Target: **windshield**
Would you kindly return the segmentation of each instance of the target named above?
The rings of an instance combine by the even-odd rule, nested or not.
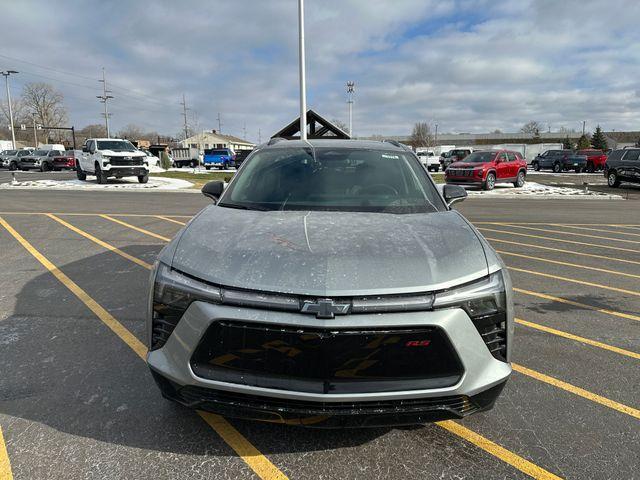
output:
[[[18,152],[17,156],[19,157],[26,156],[31,154],[31,152],[27,151],[20,151],[22,152]]]
[[[100,150],[125,151],[130,151],[135,153],[136,149],[130,142],[121,140],[110,140],[106,141],[97,141],[97,149]]]
[[[44,156],[48,155],[49,151],[43,150],[37,150],[33,152],[33,156]]]
[[[484,163],[491,162],[495,156],[497,152],[475,152],[465,157],[464,161],[471,163]]]
[[[239,173],[221,199],[219,206],[265,210],[319,210],[406,213],[434,212],[445,208],[433,184],[424,170],[412,154],[397,151],[353,149],[320,147],[315,149],[302,148],[270,149],[254,154]]]

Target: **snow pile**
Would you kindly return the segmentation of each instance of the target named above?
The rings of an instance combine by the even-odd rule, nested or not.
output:
[[[82,181],[77,179],[61,180],[36,180],[18,181],[14,183],[6,183],[0,184],[0,188],[7,189],[13,188],[38,189],[90,190],[172,190],[187,189],[194,185],[190,182],[185,180],[179,179],[159,177],[149,177],[148,183],[144,184],[139,183],[136,177],[128,177],[120,179],[110,178],[107,184],[98,184],[89,177],[90,181]]]
[[[583,189],[545,185],[533,182],[527,181],[523,187],[517,188],[510,184],[496,184],[494,190],[489,191],[485,191],[478,188],[467,190],[469,196],[509,197],[532,196],[538,196],[547,198],[586,197],[594,197],[608,199],[621,199],[621,195],[590,190],[586,191]]]

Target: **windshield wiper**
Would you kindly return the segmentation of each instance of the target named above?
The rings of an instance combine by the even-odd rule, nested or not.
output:
[[[271,209],[269,209],[264,207],[254,206],[249,206],[240,204],[232,203],[224,202],[226,203],[219,203],[218,206],[230,208],[246,210],[261,211],[267,211]]]

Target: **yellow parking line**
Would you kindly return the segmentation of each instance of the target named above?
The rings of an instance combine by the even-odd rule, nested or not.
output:
[[[139,232],[153,237],[165,241],[169,243],[170,239],[161,235],[133,225],[105,214],[98,215],[103,218],[111,221],[121,225]]]
[[[631,320],[640,321],[640,316],[616,311],[598,307],[592,305],[581,303],[555,296],[514,287],[513,288],[514,291],[519,293],[544,299],[574,306],[581,308],[587,309],[601,313]]]
[[[517,455],[471,430],[451,420],[436,422],[439,426],[473,444],[529,476],[535,479],[546,480],[555,480],[561,478]]]
[[[199,415],[225,440],[261,478],[268,479],[287,478],[282,473],[230,424],[221,416],[206,412],[198,411]],[[452,421],[444,421],[437,424],[452,433],[466,440],[517,469],[535,478],[546,479],[554,479],[558,477],[474,432]],[[115,247],[88,234],[84,236],[80,229],[74,227],[76,231],[90,240],[115,252]],[[147,263],[146,268],[151,268]],[[144,266],[140,262],[135,263]]]
[[[632,225],[608,225],[606,226],[611,226],[625,228],[635,230],[640,230],[640,226]]]
[[[606,398],[550,376],[515,363],[512,363],[513,370],[530,377],[561,389],[581,397],[638,419],[640,419],[640,410]]]
[[[633,236],[640,236],[640,233],[623,232],[604,229],[600,229],[581,226],[569,225],[550,223],[549,226],[559,227],[563,227],[580,230],[588,231],[592,231],[604,233],[608,233],[624,235]]]
[[[528,327],[534,329],[575,341],[623,355],[640,360],[640,353],[634,352],[610,345],[587,338],[579,336],[566,332],[528,321],[522,319],[516,318],[514,322]]]
[[[640,265],[640,261],[629,260],[616,257],[605,256],[597,254],[592,254],[556,248],[533,244],[519,242],[484,236],[486,240],[509,244],[550,251],[558,253],[563,253],[583,257],[587,257],[599,259],[605,259],[608,261],[612,261],[637,265]]]
[[[566,235],[570,235],[612,241],[628,243],[636,244],[640,244],[640,241],[636,240],[620,239],[619,238],[596,235],[578,233],[561,230],[546,229],[535,227],[530,227],[526,226],[507,223],[502,223],[501,226],[518,228],[549,233],[554,233]]]
[[[0,480],[13,480],[13,477],[10,463],[2,431],[0,427]]]
[[[103,212],[89,213],[67,212],[20,212],[2,211],[0,215],[45,215],[50,213],[55,215],[62,216],[98,216],[102,214],[110,215],[114,216],[131,217],[147,217],[149,218],[157,216],[153,214],[133,214],[115,213]],[[192,215],[170,215],[171,217],[184,218],[192,218]]]
[[[168,217],[159,215],[155,215],[155,218],[161,219],[166,221],[182,225],[186,225],[186,222],[182,222]]]
[[[534,238],[578,245],[583,246],[587,246],[626,252],[636,253],[640,253],[640,250],[618,247],[607,245],[575,241],[552,237],[508,231],[486,228],[482,227],[478,227],[479,230],[486,231],[508,235],[513,235]]]
[[[142,260],[127,253],[108,243],[103,241],[92,235],[80,229],[56,216],[52,214],[45,214],[49,217],[78,234],[90,240],[106,249],[115,253],[143,267],[150,269],[152,265]]]
[[[509,270],[531,274],[533,275],[545,277],[577,284],[594,287],[601,289],[609,290],[636,296],[640,296],[640,292],[608,286],[606,285],[589,282],[566,277],[559,276],[530,270],[507,266]]]
[[[623,276],[640,279],[640,275],[632,274],[618,271],[583,265],[549,259],[521,254],[513,252],[509,252],[500,250],[496,250],[499,254],[512,256],[534,260],[548,263],[577,268],[590,270],[610,274]]]
[[[0,224],[33,256],[66,287],[73,293],[108,327],[136,353],[142,360],[146,359],[147,348],[138,339],[117,320],[65,274],[60,270],[34,247],[0,216]],[[286,475],[279,470],[231,425],[222,417],[211,414],[211,416],[202,416],[205,420],[218,434],[247,464],[261,479],[287,479]]]

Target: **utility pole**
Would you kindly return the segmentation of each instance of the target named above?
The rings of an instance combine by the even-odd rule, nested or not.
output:
[[[246,122],[244,122],[243,125],[243,140],[246,140],[247,135],[246,128]]]
[[[261,144],[262,143],[261,138],[261,129],[259,129],[258,134],[258,144]]]
[[[586,121],[583,121],[582,131],[582,135],[585,135]]]
[[[218,112],[217,116],[218,128],[218,133],[222,134],[221,128],[222,126],[220,113]]]
[[[37,133],[36,126],[36,113],[34,112],[32,112],[33,123],[34,141],[35,142],[34,145],[37,150],[38,147]]]
[[[107,89],[107,84],[105,74],[105,70],[103,66],[102,71],[102,80],[99,80],[99,82],[103,83],[103,95],[97,97],[104,105],[104,111],[103,115],[105,119],[105,123],[107,138],[110,138],[109,119],[110,115],[108,111],[107,100],[115,98],[108,93],[113,93]]]
[[[187,114],[187,110],[189,110],[186,105],[186,102],[184,93],[183,92],[181,105],[183,106],[184,127],[185,140],[189,137],[188,133]]]
[[[300,135],[301,140],[305,141],[307,140],[306,91],[305,47],[304,20],[304,0],[298,0],[299,41],[299,67],[300,101]]]
[[[349,132],[348,132],[350,137],[353,137],[352,120],[353,100],[353,96],[354,92],[355,82],[351,81],[347,81],[347,89],[348,97],[347,104],[348,102]]]
[[[10,70],[0,72],[5,78],[7,98],[9,111],[10,123],[11,132],[12,138],[12,149],[16,149],[15,135],[13,118],[11,98],[10,94],[9,83],[8,79],[11,74],[16,74],[20,72]]]

